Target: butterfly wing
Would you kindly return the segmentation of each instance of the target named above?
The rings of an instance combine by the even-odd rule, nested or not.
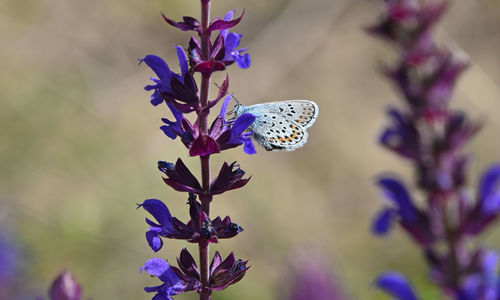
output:
[[[268,151],[292,151],[302,147],[307,141],[308,135],[306,128],[310,127],[315,121],[318,115],[318,107],[314,102],[307,100],[286,100],[284,101],[266,103],[249,106],[243,106],[237,110],[237,114],[248,113],[254,114],[257,118],[253,124],[249,127],[249,131],[253,131],[253,136],[256,141]]]

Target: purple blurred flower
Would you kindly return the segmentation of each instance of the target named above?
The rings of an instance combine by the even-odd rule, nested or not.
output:
[[[453,91],[456,81],[468,65],[468,62],[464,59],[462,55],[451,53],[447,50],[436,50],[423,66],[415,66],[411,63],[407,61],[402,61],[395,67],[387,68],[386,74],[394,83],[403,94],[406,100],[415,112],[422,114],[436,111],[441,112],[446,109]],[[421,71],[424,67],[426,72]]]
[[[195,80],[190,72],[186,55],[182,47],[176,45],[176,47],[181,69],[181,74],[177,74],[171,71],[165,61],[157,55],[148,55],[142,59],[139,59],[140,63],[144,62],[155,72],[159,79],[151,78],[155,85],[146,85],[145,89],[154,91],[151,97],[151,103],[156,106],[165,101],[172,103],[177,110],[183,113],[187,113],[198,109],[199,104],[198,89]],[[177,114],[173,110],[174,115]]]
[[[333,275],[327,270],[324,263],[313,256],[310,256],[306,259],[302,259],[293,275],[294,279],[291,283],[291,292],[289,300],[343,300],[348,299],[344,294]]]
[[[80,285],[75,278],[69,271],[65,270],[55,279],[50,289],[49,294],[51,300],[80,300],[82,293],[82,289]]]
[[[375,234],[384,235],[391,229],[392,222],[397,218],[403,228],[409,232],[417,241],[425,245],[430,243],[435,239],[429,226],[429,222],[427,218],[413,203],[413,201],[402,183],[398,179],[386,177],[378,180],[378,183],[382,190],[384,196],[396,205],[396,208],[392,207],[386,208],[379,213],[373,224],[372,230]]]
[[[170,300],[174,299],[171,296],[177,295],[187,291],[186,287],[181,281],[173,270],[170,266],[164,259],[158,258],[153,258],[146,262],[146,263],[141,269],[141,273],[143,270],[151,275],[157,277],[164,283],[160,285],[153,287],[145,287],[144,290],[149,293],[156,293],[153,299],[156,300]]]
[[[388,272],[380,275],[375,281],[376,286],[388,293],[395,298],[401,300],[417,300],[419,299],[413,290],[412,286],[408,281],[405,276],[395,272]]]
[[[496,300],[500,299],[500,279],[497,273],[498,261],[498,253],[491,251],[482,252],[481,263],[479,267],[479,272],[478,272],[466,277],[462,284],[462,288],[458,291],[457,298],[459,300]]]
[[[19,250],[12,235],[5,227],[8,227],[4,224],[0,224],[4,227],[0,232],[0,291],[10,286],[11,283],[14,279],[18,273],[20,260],[19,254]],[[0,293],[0,297],[2,295],[1,291]]]
[[[478,234],[485,229],[486,226],[496,219],[500,211],[500,165],[493,165],[484,173],[480,181],[479,186],[478,197],[476,205],[473,208],[468,214],[462,228],[463,232],[471,234]]]

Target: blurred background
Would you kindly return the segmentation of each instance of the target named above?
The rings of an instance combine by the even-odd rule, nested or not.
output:
[[[143,90],[153,72],[144,65],[138,66],[137,59],[149,54],[159,54],[178,71],[174,44],[187,45],[189,34],[170,27],[161,19],[160,10],[176,21],[184,15],[199,16],[199,1],[173,0],[123,1],[5,0],[0,2],[0,163],[0,229],[12,261],[18,260],[17,266],[11,266],[18,279],[10,283],[31,300],[36,295],[44,296],[52,279],[63,268],[69,268],[84,286],[85,295],[94,299],[152,299],[142,288],[160,283],[138,270],[150,258],[160,256],[173,262],[187,242],[170,239],[156,256],[148,246],[144,237],[146,213],[135,206],[146,198],[159,198],[167,203],[173,215],[187,221],[186,196],[165,186],[156,167],[157,160],[173,161],[179,156],[195,171],[199,171],[199,159],[188,157],[184,146],[167,138],[159,128],[162,117],[168,117],[165,106],[153,107],[149,102],[150,93]],[[399,229],[383,240],[372,236],[369,229],[372,218],[383,203],[373,183],[377,174],[390,170],[402,174],[408,184],[413,181],[411,166],[380,147],[376,140],[387,120],[384,112],[387,105],[401,102],[389,83],[378,73],[377,66],[394,56],[393,49],[364,33],[363,27],[374,22],[380,11],[379,1],[331,0],[235,0],[231,1],[213,0],[212,16],[222,16],[232,8],[246,9],[246,15],[235,31],[243,34],[242,47],[248,47],[252,60],[251,69],[229,68],[231,91],[245,104],[288,99],[310,99],[318,102],[320,113],[317,122],[309,131],[311,139],[303,149],[289,153],[269,153],[260,148],[257,155],[247,156],[240,147],[212,158],[215,170],[224,161],[237,160],[252,179],[246,187],[214,198],[211,214],[230,217],[246,229],[241,235],[211,247],[225,255],[233,250],[238,257],[250,259],[251,268],[244,279],[224,292],[215,294],[214,299],[283,299],[289,290],[299,258],[313,252],[351,299],[389,299],[372,286],[372,280],[383,270],[398,270],[407,275],[426,299],[439,299],[438,291],[429,283],[421,253]],[[486,119],[486,126],[468,147],[476,157],[471,176],[471,189],[476,184],[478,175],[489,163],[500,159],[500,0],[455,0],[435,32],[442,42],[462,48],[471,58],[472,66],[460,80],[454,98],[453,107],[466,109],[472,118]],[[500,227],[483,235],[478,243],[490,247],[500,248]],[[197,299],[196,293],[188,293],[175,299]]]

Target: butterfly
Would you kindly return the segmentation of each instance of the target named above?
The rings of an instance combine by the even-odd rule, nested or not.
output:
[[[268,151],[293,151],[300,148],[307,142],[308,136],[306,129],[312,126],[316,120],[318,115],[319,109],[317,104],[308,100],[283,100],[285,101],[272,102],[246,106],[239,103],[236,105],[234,111],[236,118],[242,114],[249,113],[257,117],[253,124],[246,130],[253,133],[252,138]]]

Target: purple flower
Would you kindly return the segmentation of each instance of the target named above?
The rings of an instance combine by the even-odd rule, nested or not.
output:
[[[255,121],[256,117],[249,113],[240,115],[234,122],[228,122],[225,118],[225,114],[228,105],[232,98],[229,94],[224,101],[221,112],[211,125],[208,136],[198,136],[193,142],[190,148],[190,156],[204,156],[220,152],[220,151],[236,147],[243,144],[245,153],[250,154],[256,153],[254,144],[251,139],[251,133],[245,132],[246,129]]]
[[[491,251],[486,251],[481,253],[481,262],[479,268],[479,272],[473,274],[466,277],[462,284],[462,286],[457,295],[457,300],[496,300],[500,299],[500,279],[497,273],[498,257],[498,253]]]
[[[16,276],[19,270],[20,257],[19,252],[19,248],[16,242],[12,233],[8,229],[7,224],[0,224],[2,228],[0,232],[0,291],[5,288],[9,287]]]
[[[151,103],[156,106],[163,102],[165,100],[173,104],[176,109],[181,112],[186,113],[196,110],[199,106],[198,89],[195,81],[189,70],[188,62],[184,51],[181,46],[176,46],[181,69],[181,74],[177,74],[171,71],[165,61],[157,55],[148,55],[142,59],[139,59],[140,63],[144,62],[155,72],[159,79],[155,78],[150,78],[155,84],[146,86],[145,89],[154,91],[151,97]]]
[[[201,211],[201,207],[194,194],[190,194],[188,201],[190,208],[190,212],[191,220],[186,224],[171,215],[168,208],[162,201],[155,199],[149,199],[138,205],[146,210],[156,219],[157,223],[146,218],[146,222],[150,226],[150,230],[146,232],[146,238],[151,248],[156,252],[162,248],[163,244],[162,238],[183,239],[193,243],[197,243],[203,240],[213,243],[217,243],[219,239],[224,239],[233,237],[244,230],[237,224],[232,222],[228,215],[223,220],[219,217],[215,218],[212,222],[205,213]]]
[[[483,175],[480,181],[477,202],[473,209],[469,212],[465,222],[464,221],[462,231],[471,234],[478,234],[485,229],[486,226],[496,219],[500,211],[500,191],[499,187],[500,179],[500,165],[497,164],[490,167]]]
[[[296,269],[293,273],[293,280],[291,283],[291,295],[286,299],[293,300],[344,300],[348,299],[340,287],[339,283],[327,268],[327,260],[325,261],[313,255],[308,250],[307,255],[307,259],[299,259],[298,265]],[[297,261],[297,257],[294,257],[294,261]]]
[[[167,105],[171,111],[175,119],[175,121],[170,121],[170,120],[166,118],[162,118],[162,121],[167,125],[162,125],[160,128],[165,134],[166,135],[172,139],[174,139],[178,136],[183,137],[185,131],[182,126],[182,122],[184,118],[183,114],[175,108],[173,104],[169,103],[167,103]]]
[[[146,262],[146,263],[141,269],[141,273],[143,270],[151,275],[157,277],[164,283],[160,285],[153,287],[145,287],[144,290],[149,293],[156,293],[153,299],[156,300],[172,300],[172,296],[180,294],[186,291],[186,287],[181,281],[173,270],[168,263],[164,259],[158,258],[153,258]]]
[[[397,299],[402,300],[417,300],[419,299],[414,292],[412,287],[408,281],[405,276],[395,272],[386,272],[388,273],[381,274],[375,281],[376,286],[381,289],[390,294]]]
[[[201,186],[196,178],[187,167],[179,157],[175,165],[164,161],[158,161],[158,167],[160,171],[167,175],[167,178],[163,178],[164,182],[171,187],[176,190],[182,192],[190,192],[200,195],[202,192]]]
[[[403,184],[395,178],[385,177],[377,181],[385,197],[396,205],[396,207],[389,207],[380,212],[373,224],[372,229],[375,234],[380,235],[386,235],[391,228],[391,225],[394,219],[398,218],[401,225],[406,230],[419,242],[423,244],[430,244],[435,239],[429,227],[428,219],[414,204]]]
[[[403,94],[413,110],[417,113],[422,114],[429,112],[440,112],[445,111],[453,91],[454,85],[461,74],[466,68],[468,64],[463,55],[459,55],[451,53],[447,50],[433,51],[432,56],[426,61],[425,66],[414,66],[411,62],[403,61],[395,67],[386,69],[386,74],[395,84]],[[421,69],[425,69],[424,73]]]
[[[187,16],[184,16],[182,22],[176,22],[171,19],[167,17],[162,13],[164,20],[171,25],[183,31],[196,31],[201,36],[203,33],[203,29],[200,22],[195,18]],[[237,19],[232,19],[232,13],[229,19],[225,18],[223,21],[219,16],[211,21],[207,29],[207,33],[218,30],[223,30],[231,28],[237,25],[241,20],[244,14],[244,10],[241,15]]]
[[[220,253],[216,251],[210,266],[210,279],[209,290],[223,290],[229,286],[236,283],[243,278],[249,267],[247,267],[247,262],[236,258],[232,252],[229,255],[225,260],[222,260]],[[199,290],[201,287],[199,270],[191,254],[185,249],[183,249],[178,260],[179,269],[174,268],[174,270],[185,286],[188,287],[187,290]]]
[[[152,215],[156,220],[158,224],[146,218],[146,223],[150,225],[150,230],[146,232],[146,238],[151,248],[156,252],[162,248],[163,244],[161,237],[170,237],[174,236],[177,232],[176,228],[175,228],[173,219],[167,207],[164,203],[159,200],[155,199],[147,199],[142,204],[138,204],[138,208],[142,207]]]
[[[80,285],[75,278],[69,271],[65,270],[55,279],[49,291],[50,299],[53,300],[80,300],[82,293],[82,289]]]
[[[394,108],[390,108],[387,113],[394,123],[391,126],[384,130],[380,138],[380,141],[382,145],[402,156],[414,160],[418,160],[420,155],[418,146],[419,140],[418,132],[414,126],[411,117],[402,113],[398,110]]]
[[[245,172],[239,168],[235,161],[229,165],[226,161],[224,163],[218,175],[212,182],[210,186],[210,191],[211,195],[221,194],[227,191],[240,188],[247,184],[251,177],[245,179],[241,178],[245,175]]]
[[[195,36],[191,37],[189,44],[188,51],[190,55],[190,65],[194,71],[209,74],[215,71],[221,71],[236,61],[240,68],[248,68],[251,63],[250,57],[248,53],[243,53],[248,49],[238,49],[242,35],[234,33],[229,33],[229,29],[238,24],[242,19],[244,12],[238,17],[233,19],[234,10],[228,13],[224,19],[216,18],[212,21],[207,31],[210,32],[220,30],[221,32],[209,49],[209,57],[204,57],[201,50],[201,43]],[[185,31],[190,30],[197,31],[199,36],[202,36],[202,28],[200,23],[196,19],[189,17],[184,17],[184,22],[176,22],[163,15],[164,19],[171,25]]]
[[[242,34],[231,32],[227,29],[221,31],[219,37],[225,41],[225,49],[224,56],[223,60],[225,65],[229,65],[236,61],[240,68],[249,68],[251,64],[250,54],[244,53],[248,48],[240,49],[236,49],[239,47],[242,36]],[[232,20],[235,10],[234,10],[227,13],[224,20],[229,22]]]
[[[220,253],[216,251],[213,259],[210,266],[210,288],[213,290],[223,290],[229,286],[236,283],[242,279],[248,269],[247,264],[248,261],[244,261],[236,258],[233,252],[230,253],[228,257],[223,261]]]

